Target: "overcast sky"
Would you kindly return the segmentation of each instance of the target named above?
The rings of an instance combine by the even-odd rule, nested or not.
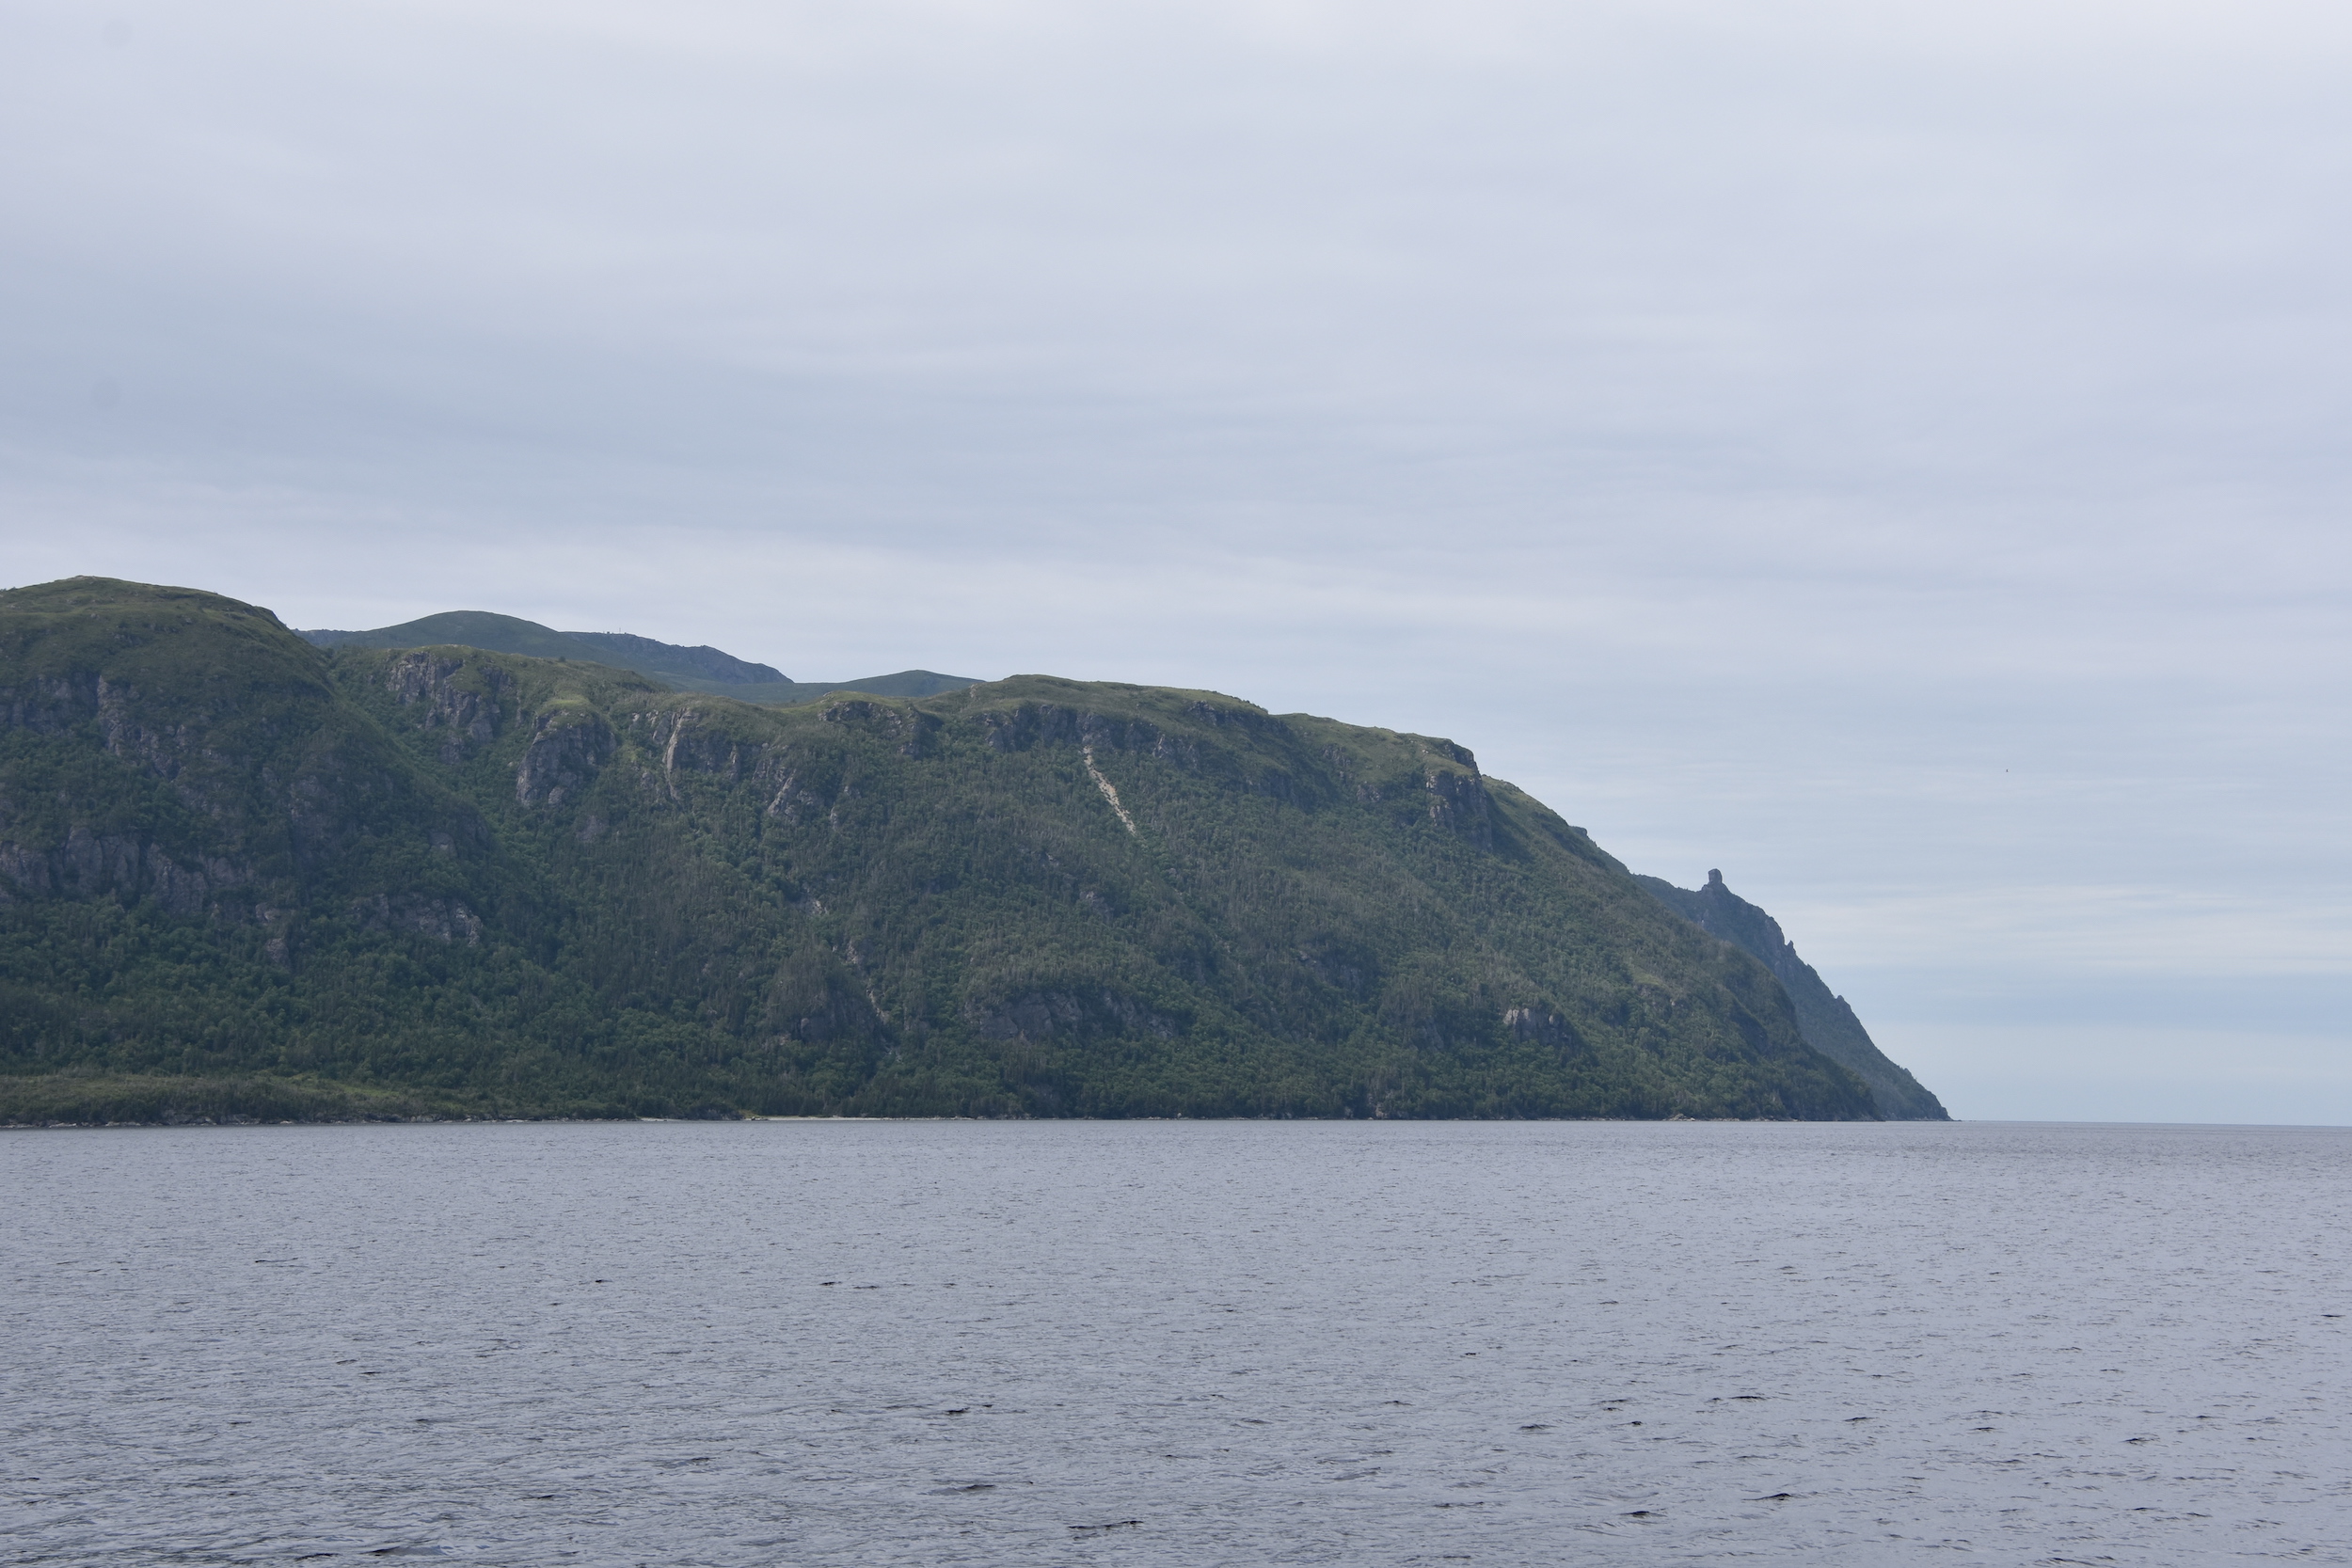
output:
[[[2352,1122],[2352,8],[2337,4],[1367,3],[1132,4],[37,4],[0,0],[0,581],[94,573],[206,587],[269,606],[293,626],[367,627],[460,607],[719,646],[811,680],[914,668],[1162,682],[1457,739],[1640,868],[1694,886],[1711,865],[1777,917],[1882,1042],[1966,1117]]]

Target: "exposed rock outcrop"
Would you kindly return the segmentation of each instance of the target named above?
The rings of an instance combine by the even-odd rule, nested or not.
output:
[[[87,898],[107,896],[129,902],[150,897],[168,914],[192,915],[215,912],[220,893],[253,882],[253,870],[223,858],[192,857],[183,864],[149,837],[126,834],[95,834],[79,825],[69,830],[64,843],[43,847],[0,839],[0,904],[23,897]]]
[[[516,799],[524,805],[558,806],[587,784],[613,755],[618,744],[613,731],[600,715],[585,710],[563,709],[542,716],[516,768]]]
[[[384,683],[404,707],[422,705],[417,721],[419,727],[440,737],[439,760],[448,765],[462,762],[496,737],[504,723],[504,700],[515,685],[510,675],[496,667],[437,652],[417,652],[392,660],[385,667]]]

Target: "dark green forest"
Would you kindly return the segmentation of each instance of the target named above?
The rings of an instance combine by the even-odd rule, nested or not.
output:
[[[1222,694],[1025,676],[911,699],[838,692],[803,706],[759,706],[589,664],[459,648],[315,648],[262,610],[204,592],[80,578],[0,594],[0,1120],[43,1121],[439,1116],[1527,1117],[1856,1118],[1876,1115],[1865,1083],[1806,1044],[1788,994],[1758,960],[1666,907],[1589,838],[1447,740],[1267,712]]]

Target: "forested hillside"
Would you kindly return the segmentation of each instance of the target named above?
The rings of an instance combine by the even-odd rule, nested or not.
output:
[[[257,609],[202,593],[81,578],[0,595],[0,1117],[56,1119],[192,1116],[777,1114],[1870,1117],[1867,1086],[1803,1041],[1788,996],[1761,964],[1667,910],[1588,837],[1443,739],[1281,716],[1223,695],[1025,676],[909,701],[856,695],[785,709],[673,690],[608,668],[460,648],[317,649]]]

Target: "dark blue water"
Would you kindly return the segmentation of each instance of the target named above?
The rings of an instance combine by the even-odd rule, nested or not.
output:
[[[2120,1563],[2352,1562],[2352,1132],[1959,1124],[780,1123],[139,1130],[0,1133],[5,1196],[0,1557],[18,1563],[394,1561],[416,1556],[506,1564],[1110,1563]]]

